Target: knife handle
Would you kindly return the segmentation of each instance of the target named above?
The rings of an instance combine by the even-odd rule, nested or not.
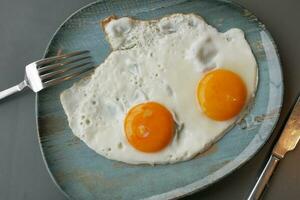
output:
[[[265,187],[274,171],[280,159],[276,157],[273,155],[271,155],[266,165],[258,179],[247,200],[258,200],[263,192]]]

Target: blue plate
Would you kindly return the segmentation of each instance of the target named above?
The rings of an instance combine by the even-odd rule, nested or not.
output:
[[[93,3],[79,10],[69,18],[61,25],[49,44],[46,53],[46,57],[54,55],[61,50],[67,52],[86,49],[90,50],[97,63],[102,63],[111,50],[99,25],[99,20],[111,15],[124,16],[130,16],[140,19],[155,19],[173,13],[195,13],[204,17],[207,22],[222,32],[234,27],[242,29],[245,33],[259,66],[259,84],[254,103],[248,115],[237,125],[232,129],[208,152],[190,161],[170,165],[146,166],[135,166],[109,160],[97,154],[72,134],[59,99],[61,91],[71,86],[74,81],[70,81],[48,89],[39,93],[36,100],[37,110],[37,119],[41,148],[50,173],[56,182],[67,195],[76,199],[142,199],[146,198],[159,199],[168,199],[183,196],[204,188],[232,172],[252,157],[262,146],[270,136],[279,116],[282,103],[283,89],[282,74],[279,59],[275,45],[269,33],[261,22],[249,11],[235,4],[226,1],[196,0],[125,0],[113,0]]]

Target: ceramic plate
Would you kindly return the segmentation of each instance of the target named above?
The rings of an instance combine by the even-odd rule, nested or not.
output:
[[[207,152],[189,161],[171,165],[145,166],[135,166],[109,160],[97,154],[72,134],[67,122],[67,119],[59,100],[59,95],[61,91],[71,86],[76,79],[48,89],[39,93],[36,100],[37,110],[37,120],[41,147],[46,163],[53,178],[63,191],[71,198],[87,200],[92,199],[169,199],[186,195],[206,187],[232,172],[248,160],[259,150],[269,137],[277,121],[282,104],[283,88],[281,67],[274,42],[263,24],[249,11],[235,4],[226,1],[196,0],[113,0],[97,2],[86,6],[75,13],[62,24],[52,38],[46,52],[46,57],[57,54],[58,51],[68,52],[76,50],[90,50],[97,63],[102,63],[111,50],[99,25],[99,20],[111,15],[124,16],[130,16],[140,19],[155,19],[173,13],[195,13],[204,17],[207,22],[222,32],[235,27],[243,30],[259,65],[259,82],[255,100],[249,114],[237,125],[232,129]]]

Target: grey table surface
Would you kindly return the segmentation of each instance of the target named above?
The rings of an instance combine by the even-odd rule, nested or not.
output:
[[[10,98],[6,101],[0,103],[0,200],[62,200],[67,199],[52,181],[48,173],[42,157],[39,145],[35,122],[35,96],[32,92],[28,91]],[[289,110],[300,91],[300,28],[299,24],[300,14],[300,1],[294,0],[234,0],[253,12],[268,28],[272,34],[278,46],[283,66],[285,88],[284,103],[283,108],[279,122],[271,138],[259,153],[245,165],[219,182],[204,190],[186,198],[187,199],[245,199],[261,170],[275,140],[278,135]],[[93,0],[0,0],[0,91],[22,80],[24,71],[24,65],[41,58],[51,36],[57,28],[70,14]],[[300,199],[300,145],[292,152],[281,162],[272,178],[264,195],[264,199],[270,200],[291,199]]]

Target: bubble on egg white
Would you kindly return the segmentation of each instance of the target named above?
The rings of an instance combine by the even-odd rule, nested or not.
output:
[[[86,125],[90,125],[91,123],[92,122],[88,119],[86,119],[85,122]]]
[[[201,38],[192,45],[190,49],[187,50],[186,54],[186,58],[194,63],[194,67],[199,71],[204,71],[208,69],[210,70],[215,67],[216,67],[214,60],[217,55],[218,52],[212,38],[208,37],[203,37],[205,38]]]
[[[211,63],[211,62],[217,54],[217,50],[211,38],[207,37],[203,43],[206,43],[201,45],[203,47],[198,49],[198,53],[197,55],[199,60],[205,65],[207,65]],[[203,48],[204,47],[206,48]]]
[[[130,72],[131,74],[136,76],[140,75],[140,67],[136,64],[131,64],[133,65],[129,65],[128,70],[129,74]]]
[[[226,37],[225,37],[228,42],[232,41],[232,38],[231,37],[227,35]]]
[[[171,89],[170,85],[166,84],[166,90],[169,96],[173,96],[174,93],[172,87]]]
[[[174,33],[177,31],[177,27],[172,24],[172,23],[167,22],[165,23],[160,24],[160,28],[159,26],[161,32],[165,34],[169,34]]]
[[[188,21],[188,25],[191,27],[194,27],[198,24],[194,21],[196,20],[191,19]]]
[[[122,149],[123,148],[123,144],[120,142],[119,142],[117,147],[119,148],[117,149]]]
[[[184,152],[183,157],[187,157],[188,156],[188,152],[186,152],[188,151]]]

